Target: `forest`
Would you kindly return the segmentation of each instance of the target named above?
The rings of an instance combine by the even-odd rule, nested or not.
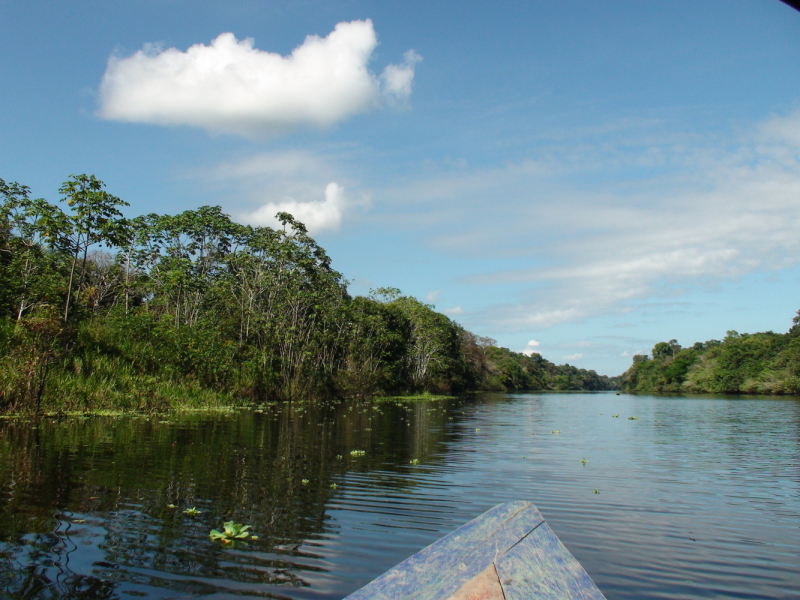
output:
[[[122,214],[128,203],[108,192],[104,183],[92,175],[72,175],[60,188],[60,204],[32,198],[28,186],[0,181],[0,412],[83,411],[106,409],[151,411],[238,403],[427,393],[450,394],[481,390],[602,390],[616,387],[613,379],[569,365],[556,366],[538,355],[528,356],[497,347],[494,340],[472,334],[430,306],[393,288],[374,289],[368,297],[349,295],[345,278],[332,267],[330,256],[289,213],[278,213],[281,229],[237,224],[217,206],[205,206],[176,215],[149,214],[129,219]]]
[[[779,394],[800,395],[800,311],[798,311],[788,332],[784,334],[769,332],[751,334],[728,331],[725,339],[700,342],[684,349],[674,339],[656,344],[652,351],[652,357],[641,355],[634,356],[632,365],[621,379],[623,389],[630,392],[663,392],[749,394]]]

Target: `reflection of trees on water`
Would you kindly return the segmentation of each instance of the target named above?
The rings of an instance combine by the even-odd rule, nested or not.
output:
[[[41,598],[57,597],[104,598],[146,587],[206,593],[224,588],[263,596],[265,586],[280,597],[281,586],[306,586],[305,573],[327,569],[312,540],[335,534],[336,526],[325,511],[333,497],[346,491],[346,474],[376,470],[406,472],[412,458],[424,464],[441,459],[454,426],[442,402],[390,403],[297,404],[232,414],[149,418],[104,418],[44,420],[37,424],[18,421],[0,423],[0,587],[10,597]],[[209,540],[208,532],[228,520],[250,524],[258,540],[248,540],[231,549]],[[389,484],[403,489],[415,485],[413,478],[396,477]],[[195,506],[201,513],[192,517],[182,511]],[[353,450],[364,450],[364,457],[350,455]]]
[[[74,572],[70,566],[70,558],[80,550],[79,542],[72,538],[69,531],[72,523],[53,516],[54,527],[51,531],[44,533],[33,533],[24,535],[15,543],[4,542],[0,551],[0,588],[4,593],[4,597],[16,598],[59,599],[69,598],[79,600],[116,598],[114,582],[92,575],[85,575]]]

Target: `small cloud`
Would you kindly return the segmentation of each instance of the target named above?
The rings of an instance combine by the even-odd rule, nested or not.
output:
[[[367,67],[378,42],[371,20],[362,21],[340,22],[326,38],[311,34],[287,56],[257,49],[252,38],[237,40],[233,33],[222,33],[208,45],[196,44],[184,51],[148,44],[129,57],[110,56],[99,90],[99,116],[103,119],[170,126],[187,125],[203,128],[214,133],[229,133],[252,137],[284,132],[299,126],[328,127],[353,115],[380,107],[384,100],[390,103],[404,102],[411,94],[415,66],[422,58],[411,50],[405,53],[403,64],[387,66],[379,78]]]
[[[442,310],[442,313],[449,316],[457,316],[465,314],[465,310],[458,306],[455,307]]]
[[[384,70],[381,76],[381,80],[383,84],[383,93],[390,101],[403,102],[409,98],[412,90],[412,85],[415,72],[415,65],[422,61],[422,57],[413,50],[408,50],[404,55],[404,62],[400,65],[388,65]]]
[[[629,357],[631,356],[629,352],[628,351],[624,351],[621,355],[621,357]]]
[[[536,340],[530,340],[527,345],[523,352],[526,356],[530,356],[534,354],[540,354],[540,352],[536,349],[540,346],[540,342]]]
[[[428,293],[425,299],[427,303],[434,304],[436,301],[438,296],[441,294],[442,290],[436,290]]]
[[[564,356],[563,359],[569,361],[575,361],[579,360],[583,357],[583,353],[577,353],[566,356]]]
[[[324,200],[320,201],[301,202],[289,197],[282,202],[270,202],[263,205],[255,211],[244,216],[245,221],[254,225],[273,227],[281,227],[275,215],[280,212],[287,212],[305,225],[311,234],[326,230],[338,230],[341,224],[344,210],[352,204],[345,196],[343,188],[335,182],[331,182],[325,187]]]

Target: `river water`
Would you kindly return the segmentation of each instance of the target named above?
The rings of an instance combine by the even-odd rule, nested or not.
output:
[[[148,417],[101,417],[0,421],[0,596],[12,598],[249,598],[341,599],[397,563],[500,502],[530,499],[609,599],[800,598],[800,399],[640,396],[605,394],[486,394],[445,401],[309,404],[298,403],[261,409]],[[210,540],[208,533],[229,520],[250,525],[257,538],[229,545]]]

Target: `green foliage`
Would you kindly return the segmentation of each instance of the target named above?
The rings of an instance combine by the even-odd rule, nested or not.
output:
[[[800,394],[800,338],[799,334],[800,312],[793,319],[791,328],[787,334],[778,334],[771,332],[750,334],[728,331],[723,341],[714,340],[694,344],[691,348],[681,349],[674,340],[668,343],[659,343],[653,348],[652,359],[635,356],[632,366],[623,376],[623,386],[627,391],[640,392],[658,392]]]
[[[260,402],[309,398],[456,393],[468,390],[606,390],[614,383],[594,373],[566,365],[557,367],[537,355],[529,357],[496,347],[494,340],[477,337],[424,303],[393,288],[380,288],[367,297],[350,298],[342,275],[331,267],[331,260],[302,224],[285,212],[278,215],[283,229],[244,226],[233,222],[219,207],[204,206],[175,215],[150,214],[128,220],[119,212],[127,203],[106,191],[104,183],[92,175],[72,175],[60,188],[67,212],[41,199],[31,200],[27,186],[0,182],[0,411],[89,410],[120,408],[127,410],[161,410],[176,406],[216,406],[236,398]]]
[[[226,544],[238,539],[246,539],[250,534],[247,532],[251,529],[249,525],[235,524],[232,520],[224,523],[222,532],[215,529],[212,529],[209,535],[212,540],[219,540]]]
[[[548,361],[538,354],[527,355],[513,352],[507,349],[488,345],[485,351],[487,357],[483,389],[498,391],[523,391],[536,390],[575,391],[579,390],[598,391],[616,389],[616,383],[606,376],[600,376],[595,371],[582,369],[569,365],[556,365]]]

